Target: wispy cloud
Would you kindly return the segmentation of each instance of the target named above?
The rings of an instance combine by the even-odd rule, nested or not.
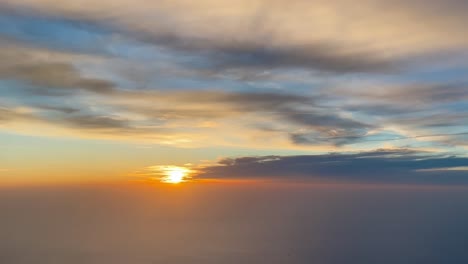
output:
[[[69,54],[42,48],[29,47],[26,45],[12,41],[0,39],[0,57],[1,61],[0,66],[0,78],[5,79],[13,79],[27,83],[34,86],[30,91],[37,94],[68,95],[74,90],[82,90],[100,93],[107,93],[113,91],[113,86],[112,82],[100,79],[88,78],[82,76],[79,71],[73,64],[73,54]]]
[[[157,1],[151,4],[140,0],[130,2],[125,0],[92,2],[83,0],[74,5],[49,0],[41,1],[32,0],[8,1],[0,3],[0,21],[5,25],[0,32],[0,99],[2,128],[14,132],[19,125],[34,134],[38,124],[57,134],[105,139],[132,140],[174,145],[213,146],[223,145],[256,147],[267,146],[274,148],[369,149],[381,146],[385,140],[402,140],[399,146],[452,148],[465,147],[467,85],[466,74],[467,40],[464,27],[466,4],[459,1],[392,2],[367,0],[358,5],[348,0],[320,1],[235,1]],[[32,109],[29,113],[17,112],[20,108]]]

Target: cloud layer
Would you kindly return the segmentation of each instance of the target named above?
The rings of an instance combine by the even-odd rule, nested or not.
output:
[[[22,0],[18,1],[3,1],[0,5],[0,20],[4,26],[0,31],[0,107],[11,114],[2,119],[2,129],[15,132],[36,131],[52,135],[145,142],[181,146],[233,146],[259,148],[313,149],[322,151],[376,149],[387,143],[399,147],[426,148],[463,152],[466,147],[467,71],[466,57],[468,40],[464,33],[465,12],[468,6],[460,1],[393,1],[367,0],[358,6],[347,0],[323,1],[236,1],[157,1],[153,3],[127,0],[91,2],[84,0],[72,4],[49,1]]]
[[[468,181],[466,176],[468,169],[468,158],[462,157],[438,155],[410,150],[382,150],[352,154],[334,154],[287,156],[265,156],[221,159],[217,165],[208,166],[200,169],[199,178],[232,179],[270,179],[293,180],[311,180],[316,182],[335,183],[362,183],[389,184],[466,185]]]

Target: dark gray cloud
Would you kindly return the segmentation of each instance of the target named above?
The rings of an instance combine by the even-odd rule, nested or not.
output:
[[[123,132],[127,129],[131,129],[131,122],[128,120],[96,114],[85,114],[76,109],[51,106],[42,106],[40,109],[48,111],[52,110],[57,113],[48,116],[47,112],[39,111],[23,112],[14,108],[0,107],[0,123],[14,122],[21,121],[19,122],[37,121],[62,126],[83,130],[104,130],[111,131],[113,130]]]
[[[29,89],[32,93],[49,95],[65,95],[74,90],[84,90],[99,93],[108,93],[113,91],[113,85],[111,82],[103,80],[82,77],[81,75],[72,65],[64,63],[36,62],[30,61],[32,62],[26,62],[22,65],[16,65],[9,67],[0,71],[0,77],[7,79],[14,79],[23,81],[35,85],[35,86]]]
[[[389,86],[376,84],[371,87],[361,87],[347,88],[343,87],[334,89],[327,91],[330,97],[341,100],[347,100],[340,106],[344,110],[384,118],[389,117],[393,117],[397,120],[410,118],[415,119],[426,119],[426,117],[439,116],[447,116],[447,119],[451,119],[450,116],[458,115],[460,110],[464,110],[462,106],[468,97],[468,87],[466,83],[435,83],[431,84],[423,83],[414,84],[397,86]]]
[[[441,113],[433,114],[429,114],[417,116],[408,116],[397,118],[393,118],[393,122],[406,125],[415,128],[446,128],[458,126],[463,127],[468,121],[468,113],[464,111],[458,111],[454,110],[456,111],[450,112],[446,111]]]
[[[97,133],[109,133],[118,135],[150,133],[161,133],[162,129],[158,128],[159,129],[138,128],[136,124],[131,120],[115,116],[111,116],[92,112],[87,109],[78,109],[60,106],[53,106],[42,105],[35,108],[26,108],[23,110],[20,108],[10,107],[0,107],[0,123],[13,123],[17,122],[24,123],[28,123],[32,121],[41,123],[70,128],[80,131],[85,131]]]
[[[35,107],[42,109],[42,110],[55,111],[66,114],[70,114],[75,113],[80,111],[80,109],[72,107],[66,106],[45,105],[44,105],[36,105]]]
[[[120,95],[127,98],[145,98],[157,105],[158,101],[172,102],[179,107],[171,108],[158,108],[151,105],[136,105],[124,106],[126,110],[136,112],[157,119],[167,118],[172,119],[181,119],[188,118],[196,120],[214,120],[236,116],[247,115],[256,115],[252,122],[251,127],[264,131],[275,131],[289,135],[293,143],[301,145],[312,144],[326,144],[343,145],[355,142],[364,137],[368,131],[376,127],[375,125],[362,122],[349,117],[341,116],[339,109],[330,108],[319,104],[327,96],[315,95],[308,96],[289,93],[270,93],[205,91],[180,91],[176,92],[155,93],[149,92],[144,93],[124,92]],[[274,129],[275,126],[284,128]],[[306,131],[308,132],[297,132],[297,130]]]
[[[387,102],[389,103],[382,103],[382,104],[371,102],[373,101],[364,102],[359,104],[347,104],[349,105],[343,104],[342,109],[347,111],[380,117],[396,116],[405,115],[409,113],[416,114],[414,113],[419,113],[425,110],[424,108],[413,105],[399,105],[398,102],[393,103]]]
[[[173,32],[161,32],[153,35],[135,34],[135,32],[127,32],[132,36],[143,41],[195,56],[197,67],[204,67],[216,71],[232,69],[249,69],[302,68],[310,70],[337,73],[376,72],[386,72],[396,70],[397,61],[386,59],[368,51],[350,52],[347,48],[331,42],[313,43],[305,45],[275,45],[271,43],[273,37],[271,36],[261,41],[257,41],[237,39],[205,39],[201,37],[191,37]]]
[[[338,113],[331,110],[326,113],[326,109],[324,109],[317,113],[312,113],[290,112],[286,113],[285,119],[301,125],[309,129],[313,130],[313,132],[295,132],[290,134],[291,140],[296,144],[302,145],[319,144],[328,144],[330,143],[339,146],[349,144],[364,138],[369,130],[376,127],[376,126],[357,121],[350,118],[344,118],[339,116]]]
[[[71,126],[76,127],[82,129],[119,129],[130,128],[130,121],[126,120],[107,116],[95,115],[70,115],[72,116],[67,116],[63,118],[60,122],[62,122]]]
[[[68,5],[46,3],[42,6],[32,3],[21,5],[7,1],[0,6],[7,13],[13,12],[36,18],[29,21],[40,21],[62,23],[79,33],[89,30],[94,41],[98,42],[101,35],[107,37],[113,34],[159,47],[163,47],[184,55],[190,68],[207,68],[211,70],[240,69],[303,68],[312,70],[337,73],[374,72],[388,72],[399,68],[403,63],[402,57],[416,57],[426,53],[427,45],[430,41],[464,43],[465,39],[447,29],[460,33],[463,29],[460,25],[466,20],[462,10],[466,10],[466,5],[457,0],[441,4],[436,1],[423,2],[417,1],[410,3],[399,1],[389,4],[384,1],[369,0],[363,3],[367,8],[356,7],[353,1],[339,0],[337,1],[315,1],[311,4],[304,1],[258,1],[252,5],[225,3],[226,7],[232,6],[235,11],[214,16],[218,10],[208,2],[202,2],[197,5],[188,5],[184,1],[171,3],[136,4],[133,6],[113,4],[107,1],[98,6],[77,5],[72,7]],[[426,21],[432,28],[432,32],[426,32],[425,28],[411,21]],[[327,12],[309,12],[312,10],[326,10],[336,15],[328,17]],[[296,29],[304,38],[290,37]],[[434,42],[435,50],[441,49],[445,45]],[[387,10],[385,19],[380,18],[380,10]],[[297,18],[282,15],[289,12],[297,14]],[[87,24],[82,29],[74,24]],[[409,51],[398,54],[400,49],[404,51],[407,47]],[[43,38],[33,39],[43,43]],[[73,47],[74,43],[64,42]],[[144,15],[149,11],[152,16]],[[237,13],[240,17],[231,17]]]
[[[20,21],[25,20],[30,23],[62,23],[75,33],[79,33],[89,31],[89,35],[100,35],[107,38],[111,33],[132,41],[136,41],[159,48],[161,47],[189,58],[185,60],[180,60],[181,65],[200,71],[206,70],[212,77],[214,73],[230,70],[240,70],[251,75],[255,70],[300,68],[314,71],[336,73],[356,73],[365,72],[378,73],[394,71],[401,62],[394,59],[386,58],[376,51],[352,48],[337,41],[321,39],[303,44],[290,43],[286,44],[279,40],[285,38],[284,33],[275,32],[275,25],[269,25],[268,14],[269,5],[264,6],[265,10],[258,10],[259,15],[248,18],[250,27],[248,35],[255,31],[255,35],[249,36],[233,35],[229,37],[223,36],[215,38],[201,34],[189,34],[180,28],[190,27],[179,21],[175,21],[166,15],[158,14],[163,21],[152,29],[144,30],[123,25],[110,20],[93,19],[89,17],[81,17],[80,19],[62,18],[41,13],[28,12],[5,4],[0,6],[0,11],[16,13],[13,17]],[[94,53],[98,51],[103,54],[112,55],[112,53],[104,48],[98,36],[96,41],[100,48],[81,45],[70,42],[65,42],[70,47],[63,47],[63,39],[58,39],[60,49],[73,51],[77,49],[75,45],[79,46],[78,50],[87,53]],[[30,39],[38,43],[54,47],[56,43],[49,43],[40,36],[45,32],[23,32],[16,38],[26,40]],[[25,27],[30,31],[34,31],[35,27]],[[81,31],[76,32],[77,28]]]
[[[72,61],[72,55],[51,50],[28,46],[21,43],[0,38],[0,79],[18,80],[30,84],[29,91],[34,94],[49,95],[66,95],[73,91],[80,90],[88,91],[98,93],[111,93],[114,89],[114,84],[110,81],[101,79],[84,77],[80,71],[73,66]]]
[[[342,146],[355,143],[361,142],[367,140],[367,131],[365,127],[358,129],[345,129],[341,127],[322,127],[323,133],[315,132],[304,133],[298,132],[294,132],[289,134],[289,138],[294,144],[301,145],[327,145],[329,144],[337,146]]]
[[[377,150],[377,151],[352,154],[331,154],[315,155],[248,157],[221,160],[218,165],[202,168],[199,177],[204,178],[259,178],[300,179],[335,182],[377,183],[400,184],[468,184],[468,177],[466,169],[468,165],[468,158],[464,157],[437,155],[409,150]]]
[[[447,83],[416,83],[405,85],[396,86],[388,85],[374,85],[374,87],[358,87],[330,89],[329,93],[330,97],[343,102],[340,107],[343,111],[354,113],[361,116],[366,116],[371,124],[380,124],[381,128],[396,126],[408,131],[417,131],[412,135],[426,135],[443,133],[446,134],[459,132],[463,128],[467,121],[466,108],[466,100],[468,95],[468,91],[466,83],[460,82],[451,82]],[[440,137],[436,139],[439,142],[448,142],[446,138]],[[458,140],[454,138],[448,141],[460,142],[457,135]]]
[[[464,83],[445,83],[441,84],[436,83],[430,84],[419,83],[419,84],[396,86],[374,85],[377,86],[373,88],[357,89],[340,89],[336,90],[341,95],[345,95],[357,98],[361,98],[384,103],[392,103],[396,105],[421,106],[431,107],[431,104],[441,104],[452,103],[465,100],[468,96],[468,84]]]
[[[314,106],[316,98],[312,96],[305,96],[296,94],[286,93],[265,92],[261,93],[257,92],[230,92],[218,90],[177,90],[175,91],[147,91],[143,92],[127,91],[122,91],[114,94],[119,98],[126,98],[136,100],[142,100],[147,103],[152,104],[133,104],[118,106],[127,110],[154,117],[195,118],[218,118],[250,113],[280,114],[284,114],[288,112],[296,112],[295,107],[306,106]],[[165,105],[162,107],[158,107],[159,104]],[[172,107],[166,105],[174,105]]]

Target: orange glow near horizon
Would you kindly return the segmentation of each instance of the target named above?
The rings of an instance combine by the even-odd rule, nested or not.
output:
[[[161,179],[162,182],[167,183],[176,184],[181,183],[186,181],[189,176],[190,171],[188,168],[176,166],[167,166],[163,168],[163,173],[164,175]]]

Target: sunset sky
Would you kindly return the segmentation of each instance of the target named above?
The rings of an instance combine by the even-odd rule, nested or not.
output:
[[[91,0],[69,1],[43,0],[0,0],[0,179],[2,184],[21,184],[154,179],[171,166],[177,166],[190,173],[191,180],[268,180],[354,183],[468,185],[468,38],[466,33],[468,2],[453,0],[442,1],[430,0],[421,1],[347,0],[292,1],[157,0]]]
[[[468,0],[0,0],[0,264],[468,264]]]

